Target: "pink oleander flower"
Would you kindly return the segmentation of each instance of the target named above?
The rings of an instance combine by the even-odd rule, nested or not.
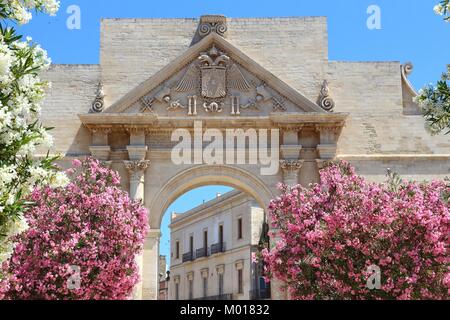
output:
[[[75,160],[73,169],[68,172],[72,182],[64,188],[37,188],[30,194],[35,206],[25,214],[29,229],[13,239],[17,244],[11,257],[3,266],[3,274],[8,276],[0,282],[0,298],[27,300],[110,300],[130,298],[133,289],[139,280],[138,267],[134,258],[142,251],[145,237],[148,230],[147,211],[139,202],[132,201],[126,192],[120,189],[118,173],[103,167],[95,160],[89,159],[82,162]]]
[[[272,249],[262,251],[267,277],[274,276],[286,282],[292,299],[450,299],[450,207],[445,195],[450,193],[450,186],[444,182],[421,183],[401,181],[397,183],[391,179],[385,183],[371,183],[358,176],[349,164],[344,162],[330,165],[320,172],[321,183],[309,189],[298,186],[291,188],[281,187],[283,194],[271,202],[269,213],[272,226],[277,232],[277,245]],[[368,280],[373,274],[373,266],[380,268],[381,289],[369,289]]]

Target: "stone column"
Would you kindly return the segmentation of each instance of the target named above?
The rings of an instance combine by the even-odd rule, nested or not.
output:
[[[151,162],[148,160],[138,160],[136,161],[124,161],[125,166],[129,172],[130,180],[130,192],[129,192],[131,199],[138,201],[144,201],[144,181],[145,172]],[[133,293],[133,300],[142,300],[143,286],[143,278],[144,258],[142,254],[136,257],[136,262],[138,266],[140,274],[141,280],[136,286]],[[158,260],[156,257],[156,264]],[[144,250],[145,253],[145,247]]]
[[[130,188],[129,192],[130,196],[133,200],[144,202],[145,192],[144,194],[145,177],[145,173],[150,164],[150,160],[145,160],[148,148],[145,144],[145,131],[135,127],[131,128],[126,128],[130,135],[130,141],[131,145],[127,146],[129,160],[125,160],[124,164],[129,173],[129,178]],[[148,235],[144,245],[144,252],[136,257],[136,262],[138,266],[140,274],[140,281],[136,286],[133,293],[133,300],[142,300],[143,296],[143,282],[145,278],[144,269],[146,255],[145,257],[146,248],[148,245],[147,241],[149,236]],[[156,251],[156,255],[151,257],[151,263],[158,265],[158,248]],[[157,283],[158,276],[155,273],[155,282]],[[157,292],[155,291],[154,299],[157,299]],[[159,236],[158,238],[158,245],[159,243]]]
[[[142,280],[141,287],[142,295],[141,299],[148,300],[157,300],[158,296],[159,284],[159,250],[160,238],[161,234],[160,229],[151,229],[146,238],[144,246],[142,270]]]
[[[144,186],[145,178],[144,180],[146,170],[150,164],[150,160],[146,160],[128,161],[123,161],[129,173],[130,181],[130,197],[134,200],[144,200]]]

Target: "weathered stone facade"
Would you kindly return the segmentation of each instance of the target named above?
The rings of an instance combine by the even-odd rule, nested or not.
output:
[[[446,136],[431,136],[424,130],[424,122],[412,100],[415,93],[406,77],[410,70],[397,62],[341,62],[328,60],[327,25],[324,17],[291,18],[241,19],[208,16],[197,19],[104,19],[101,23],[100,65],[55,65],[42,76],[53,84],[43,107],[42,117],[45,125],[52,126],[56,144],[54,152],[63,154],[62,166],[70,166],[70,159],[92,155],[121,173],[123,186],[134,198],[143,200],[150,213],[151,231],[147,239],[143,256],[138,259],[142,267],[143,281],[134,296],[155,299],[157,295],[159,231],[162,215],[173,200],[192,188],[212,184],[225,184],[247,192],[264,208],[277,193],[277,182],[309,184],[318,180],[318,168],[329,159],[345,159],[355,165],[359,173],[372,180],[383,180],[388,167],[407,178],[422,180],[448,177],[450,166],[450,139]],[[171,160],[171,132],[178,127],[192,130],[195,120],[201,120],[209,129],[246,128],[280,129],[280,171],[274,175],[261,177],[259,165],[174,165]]]
[[[264,211],[250,196],[235,190],[214,199],[182,214],[172,214],[171,227],[171,257],[169,291],[169,300],[203,299],[207,300],[216,299],[248,300],[253,299],[266,298],[265,291],[267,287],[261,279],[263,275],[261,266],[252,262],[252,254],[258,250],[258,245],[263,234]],[[238,276],[241,269],[241,277]]]

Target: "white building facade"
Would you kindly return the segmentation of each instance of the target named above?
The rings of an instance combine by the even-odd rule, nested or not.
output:
[[[182,214],[173,214],[171,227],[171,258],[169,290],[169,300],[193,300],[197,299],[216,300],[243,300],[268,298],[269,289],[262,279],[261,268],[252,261],[252,252],[258,251],[258,245],[264,238],[264,212],[250,196],[238,191],[233,191]]]

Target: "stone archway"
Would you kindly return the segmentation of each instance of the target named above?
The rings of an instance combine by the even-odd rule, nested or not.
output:
[[[90,154],[119,171],[124,182],[124,187],[129,189],[131,197],[143,200],[150,213],[150,225],[152,229],[147,237],[143,256],[139,259],[143,280],[135,291],[135,298],[156,299],[160,229],[161,219],[166,208],[179,196],[190,189],[204,185],[217,183],[231,186],[246,192],[254,197],[265,208],[277,192],[276,185],[280,182],[290,185],[301,184],[305,186],[318,180],[318,169],[324,162],[336,158],[337,143],[348,114],[330,112],[334,105],[329,95],[329,89],[325,80],[319,95],[319,103],[315,102],[274,75],[225,38],[216,28],[211,28],[214,32],[203,34],[181,55],[116,101],[104,108],[97,108],[92,112],[79,115],[80,120],[91,132]],[[270,176],[264,176],[259,172],[263,166],[261,162],[254,164],[207,165],[203,161],[177,165],[170,156],[175,144],[171,134],[177,129],[195,133],[198,121],[205,127],[222,134],[228,130],[263,130],[267,139],[269,130],[271,155],[276,154],[277,172]],[[226,23],[225,17],[207,16],[200,23],[208,24]],[[100,90],[96,100],[103,106],[105,94]],[[244,138],[244,148],[232,146],[231,150],[250,151]],[[203,140],[197,148],[194,137],[192,149],[202,149]],[[260,140],[252,150],[258,149]],[[269,149],[269,143],[262,148]]]
[[[157,263],[159,255],[159,244],[160,234],[159,230],[163,216],[170,204],[183,194],[198,187],[215,184],[226,185],[242,191],[252,196],[262,208],[267,208],[270,201],[275,195],[274,190],[270,190],[264,182],[256,176],[247,170],[238,167],[225,165],[199,165],[184,170],[170,178],[162,187],[154,198],[154,201],[146,204],[150,212],[150,225],[154,228],[147,238],[142,261],[142,299],[154,299],[158,287],[157,276]]]
[[[155,200],[149,207],[151,212],[151,219],[150,224],[157,225],[161,225],[162,216],[171,203],[183,194],[193,189],[204,186],[216,184],[225,185],[241,190],[251,195],[258,203],[263,208],[267,208],[270,201],[275,195],[274,190],[270,190],[260,179],[251,173],[241,168],[225,165],[199,165],[183,171],[175,176],[162,187]]]

